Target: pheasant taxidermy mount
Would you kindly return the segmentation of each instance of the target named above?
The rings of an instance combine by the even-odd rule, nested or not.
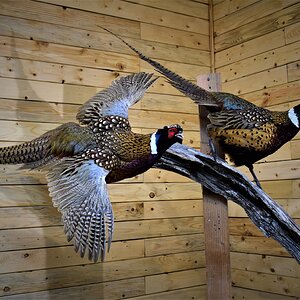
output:
[[[108,243],[108,251],[111,243],[114,226],[113,212],[107,189],[107,184],[138,175],[146,171],[154,165],[168,148],[176,142],[181,143],[183,129],[178,125],[166,126],[151,134],[139,134],[132,132],[128,119],[128,108],[139,101],[149,87],[157,78],[152,79],[153,74],[138,73],[116,79],[110,87],[98,93],[88,101],[82,105],[77,115],[78,123],[66,123],[50,131],[31,141],[19,145],[0,148],[0,164],[24,164],[23,168],[34,169],[45,171],[50,195],[53,201],[53,205],[62,213],[62,220],[68,241],[74,240],[75,251],[80,253],[82,258],[88,252],[88,258],[96,262],[100,257],[103,262],[106,251],[106,239]]]
[[[113,35],[123,42],[139,56],[143,60],[147,62],[151,65],[160,73],[166,77],[171,85],[198,104],[207,108],[209,112],[208,116],[210,123],[206,129],[211,140],[211,147],[214,155],[214,149],[213,142],[217,142],[223,151],[228,154],[230,158],[236,166],[245,165],[250,171],[257,185],[261,187],[260,183],[253,170],[253,164],[278,150],[284,144],[289,141],[299,132],[300,122],[300,104],[286,111],[281,112],[269,110],[258,106],[233,94],[220,92],[210,92],[187,80],[162,65],[154,60],[146,56],[123,39],[106,28],[100,27]]]

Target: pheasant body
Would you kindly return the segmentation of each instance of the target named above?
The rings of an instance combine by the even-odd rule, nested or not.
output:
[[[293,138],[300,129],[289,120],[288,112],[274,112],[261,108],[255,108],[253,109],[234,111],[225,111],[209,114],[210,123],[207,128],[209,136],[220,144],[224,152],[228,154],[237,167],[243,165],[248,166],[278,150],[281,146]],[[243,123],[240,119],[244,120]]]
[[[299,132],[300,114],[300,105],[298,105],[288,111],[282,112],[273,112],[258,106],[244,99],[230,93],[216,92],[210,92],[198,86],[173,72],[156,61],[146,56],[127,42],[109,30],[102,28],[118,38],[130,48],[143,60],[147,62],[151,65],[160,73],[165,76],[170,84],[190,98],[199,105],[206,106],[210,113],[208,116],[210,123],[208,127],[208,134],[212,140],[217,141],[225,153],[229,154],[232,161],[237,165],[244,165],[248,167],[258,185],[260,186],[259,182],[253,170],[253,163],[273,153],[290,140]]]
[[[97,261],[100,256],[103,261],[106,251],[106,240],[110,248],[114,226],[113,213],[107,190],[107,184],[138,175],[151,168],[171,145],[177,142],[182,143],[182,128],[178,125],[170,125],[158,130],[154,133],[145,135],[132,132],[128,119],[128,108],[140,100],[146,90],[156,79],[151,79],[152,74],[140,73],[118,78],[109,88],[98,93],[81,107],[77,115],[80,124],[74,123],[66,123],[50,131],[31,141],[15,146],[0,148],[0,164],[24,164],[23,168],[38,169],[46,172],[49,191],[53,204],[61,213],[65,231],[68,241],[74,240],[75,251],[83,257],[87,251],[89,260]]]

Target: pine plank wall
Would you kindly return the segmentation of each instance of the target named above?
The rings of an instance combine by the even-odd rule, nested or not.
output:
[[[42,175],[30,177],[10,166],[0,166],[0,295],[5,299],[91,299],[126,299],[134,297],[141,299],[195,298],[205,294],[205,280],[201,186],[176,175],[154,170],[127,181],[109,186],[116,222],[113,245],[105,263],[94,264],[80,258],[66,240],[57,210],[53,207]],[[80,105],[99,90],[106,87],[118,76],[142,70],[152,72],[152,68],[143,63],[124,45],[98,27],[97,23],[118,33],[150,56],[158,59],[187,78],[195,80],[197,74],[210,71],[210,61],[208,29],[208,3],[178,0],[174,6],[172,1],[98,1],[94,0],[74,1],[52,1],[0,0],[0,73],[0,136],[1,146],[29,140],[62,123],[73,120]],[[177,123],[184,127],[186,143],[199,148],[199,124],[197,107],[161,79],[151,88],[143,100],[130,111],[130,121],[136,132],[150,132],[162,126]]]
[[[235,93],[261,106],[276,110],[286,110],[300,102],[300,1],[245,0],[219,1],[215,0],[214,7],[215,55],[216,71],[221,73],[223,91]],[[286,251],[276,242],[263,236],[249,220],[241,208],[229,202],[231,257],[233,287],[232,292],[235,299],[300,299],[300,268],[296,261],[290,258]],[[264,189],[283,206],[286,211],[300,224],[300,134],[276,153],[254,167]],[[246,168],[241,168],[244,172],[248,174]]]
[[[174,174],[153,169],[135,178],[110,186],[109,191],[115,214],[116,224],[113,245],[105,263],[94,264],[80,258],[66,241],[58,212],[52,206],[43,175],[30,175],[11,166],[0,167],[0,298],[9,299],[113,299],[206,299],[206,289],[201,188],[194,183]],[[120,75],[141,71],[153,72],[152,68],[138,59],[127,47],[95,25],[99,24],[108,28],[125,38],[139,49],[190,80],[195,80],[197,75],[210,72],[208,4],[206,0],[127,0],[45,0],[41,1],[19,0],[0,0],[0,146],[14,144],[31,139],[67,121],[73,121],[78,107],[97,91],[108,86],[112,80]],[[299,102],[300,80],[300,36],[299,1],[214,0],[215,65],[223,80],[222,89],[242,95],[258,104],[277,109],[285,109]],[[233,299],[296,299],[300,297],[299,283],[300,267],[277,243],[262,236],[240,208],[229,202]],[[166,124],[179,123],[185,128],[185,143],[199,149],[198,108],[160,78],[140,102],[130,110],[130,121],[136,132],[149,132]],[[255,166],[264,188],[275,199],[300,223],[300,176],[299,171],[300,145],[299,136],[264,162]]]

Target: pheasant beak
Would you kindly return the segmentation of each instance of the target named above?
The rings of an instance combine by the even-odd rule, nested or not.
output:
[[[175,134],[175,137],[179,139],[180,141],[180,143],[182,143],[183,137],[183,132],[177,132],[179,133]]]

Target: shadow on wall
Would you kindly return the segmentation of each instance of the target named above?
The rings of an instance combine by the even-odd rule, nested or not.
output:
[[[75,298],[85,299],[91,290],[102,300],[104,296],[105,284],[95,284],[103,282],[103,270],[106,264],[91,264],[87,259],[83,259],[74,251],[72,243],[68,243],[63,230],[60,213],[52,205],[47,189],[45,176],[38,172],[31,172],[24,170],[17,170],[18,166],[4,166],[4,172],[3,183],[18,184],[19,193],[25,201],[21,199],[22,204],[16,203],[18,207],[13,209],[19,210],[20,226],[16,225],[10,228],[23,228],[19,230],[14,230],[14,239],[23,241],[17,246],[21,253],[20,266],[14,266],[18,282],[5,283],[7,287],[4,291],[4,295],[27,292],[44,299],[55,299],[59,296],[75,296]],[[7,145],[30,140],[59,125],[71,120],[70,116],[65,117],[63,101],[72,98],[73,89],[61,83],[61,103],[56,103],[57,99],[50,99],[43,87],[49,85],[50,89],[51,83],[39,80],[44,76],[38,72],[47,72],[47,70],[37,69],[36,61],[22,60],[18,58],[17,46],[13,37],[11,39],[10,60],[11,72],[16,80],[12,79],[10,83],[14,84],[11,99],[5,100],[7,104],[4,113],[9,120],[16,120],[10,132],[14,135],[3,135],[2,139],[10,141],[1,145]],[[89,286],[74,288],[67,288],[85,284],[93,284]],[[16,261],[12,260],[5,264],[15,265]],[[56,84],[52,83],[55,88],[60,86]],[[50,95],[57,94],[50,91]],[[9,193],[5,197],[10,198]],[[24,99],[17,101],[13,99]],[[9,277],[15,281],[13,276]],[[40,57],[36,57],[37,62]]]

